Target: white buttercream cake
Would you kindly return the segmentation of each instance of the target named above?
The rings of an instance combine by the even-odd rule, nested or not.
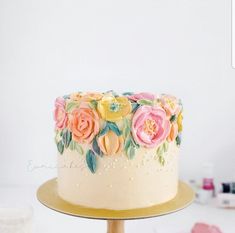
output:
[[[178,187],[178,154],[181,141],[182,123],[182,105],[180,100],[173,96],[164,94],[160,95],[148,93],[134,93],[128,92],[121,94],[117,94],[112,91],[103,93],[79,92],[56,98],[54,115],[55,123],[55,139],[58,151],[58,176],[57,180],[58,194],[64,200],[73,204],[94,208],[99,208],[117,210],[122,210],[147,207],[169,201],[176,196]]]

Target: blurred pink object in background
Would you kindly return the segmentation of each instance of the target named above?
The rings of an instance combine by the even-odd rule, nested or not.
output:
[[[193,228],[191,232],[192,233],[222,233],[222,232],[218,227],[211,225],[210,225],[203,223],[196,223]]]

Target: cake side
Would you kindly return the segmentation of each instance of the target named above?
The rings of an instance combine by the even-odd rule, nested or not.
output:
[[[121,209],[139,208],[162,203],[171,199],[177,194],[178,178],[178,152],[181,141],[182,123],[182,103],[176,98],[169,95],[156,95],[148,93],[126,93],[119,95],[111,91],[104,93],[77,93],[62,97],[56,98],[54,116],[56,124],[55,130],[56,134],[55,139],[58,151],[58,192],[62,198],[72,203],[96,208]]]
[[[147,149],[143,148],[139,149],[134,159],[130,160],[125,154],[119,154],[102,158],[98,157],[98,162],[99,166],[95,174],[91,173],[87,168],[85,156],[82,156],[75,152],[68,149],[64,152],[64,156],[58,155],[58,194],[65,200],[74,204],[95,208],[101,208],[117,210],[141,208],[163,203],[172,199],[177,194],[178,180],[178,154],[179,148],[174,142],[169,144],[168,151],[164,154],[165,164],[163,167],[159,162],[154,149]]]

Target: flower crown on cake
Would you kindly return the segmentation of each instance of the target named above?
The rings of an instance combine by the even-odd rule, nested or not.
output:
[[[129,159],[133,159],[136,151],[139,147],[152,148],[156,148],[156,154],[160,163],[164,165],[165,161],[162,153],[167,151],[169,142],[173,142],[179,146],[181,142],[182,122],[182,105],[180,100],[173,96],[164,94],[160,95],[156,95],[149,93],[137,93],[127,92],[119,95],[111,91],[103,93],[88,93],[79,92],[61,97],[58,97],[55,102],[54,121],[55,119],[55,130],[56,134],[55,139],[59,153],[63,154],[65,148],[73,151],[74,150],[80,154],[84,154],[84,149],[82,145],[87,145],[86,162],[91,172],[95,174],[96,168],[96,156],[101,156],[106,155],[110,156],[124,152]]]

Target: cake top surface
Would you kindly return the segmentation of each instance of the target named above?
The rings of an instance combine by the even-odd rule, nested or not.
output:
[[[121,153],[125,153],[131,160],[134,157],[135,153],[140,147],[149,148],[155,148],[161,152],[161,146],[166,147],[167,143],[173,142],[180,146],[182,127],[182,105],[180,100],[173,96],[165,94],[159,95],[145,92],[137,93],[127,92],[119,95],[112,91],[102,93],[94,92],[77,92],[72,94],[57,98],[55,102],[54,118],[55,122],[55,129],[56,135],[55,139],[58,150],[62,155],[64,149],[76,150],[82,152],[84,146],[89,148],[87,154],[88,163],[96,155],[112,155]],[[92,172],[92,168],[89,167]]]

